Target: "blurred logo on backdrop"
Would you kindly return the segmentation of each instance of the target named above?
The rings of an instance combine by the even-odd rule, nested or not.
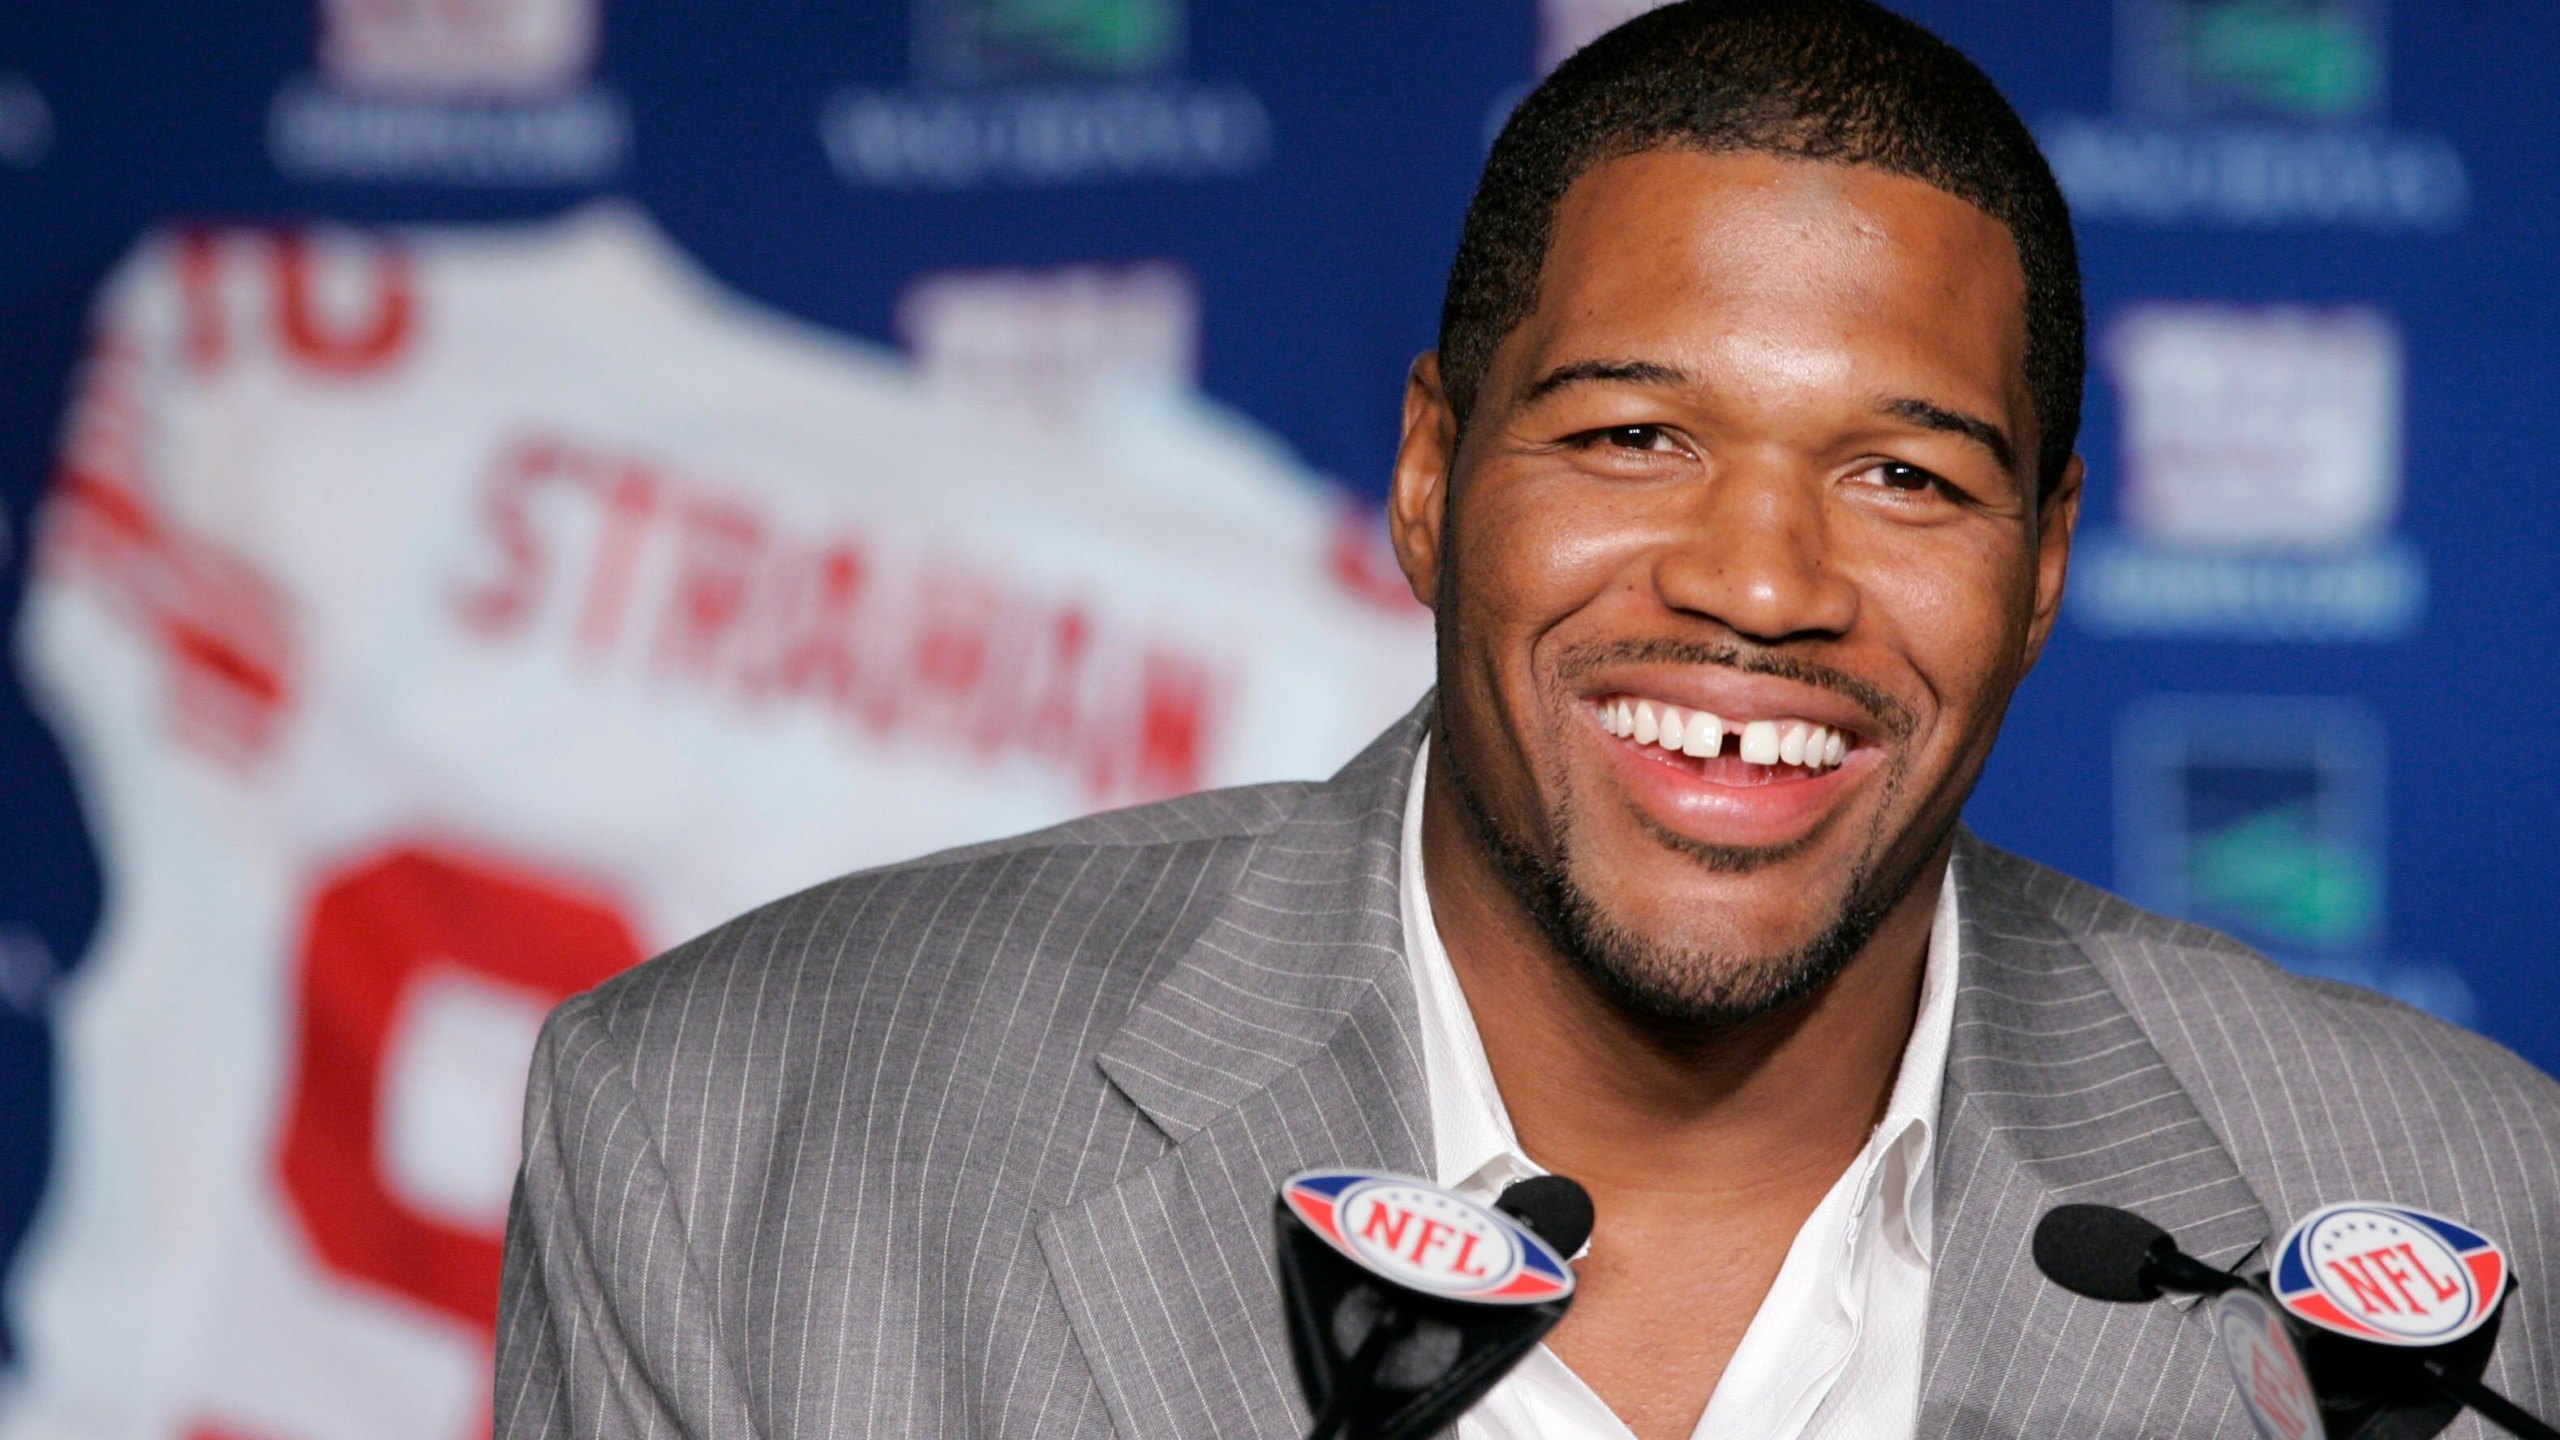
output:
[[[1187,72],[1190,27],[1186,0],[911,0],[911,79],[905,86],[847,85],[823,101],[817,126],[824,151],[840,179],[859,188],[960,190],[1020,186],[1056,186],[1135,180],[1206,180],[1252,173],[1268,160],[1273,142],[1271,113],[1260,97],[1238,82],[1194,79]]]
[[[50,153],[54,138],[53,110],[42,90],[29,77],[14,73],[0,73],[0,168],[29,168],[41,163]]]
[[[2115,748],[2117,889],[2140,904],[2234,935],[2298,971],[2379,989],[2457,1023],[2472,1022],[2476,1000],[2458,972],[2441,964],[2392,957],[2387,950],[2387,744],[2382,724],[2364,703],[2347,699],[2235,696],[2152,696],[2129,709],[2118,723]]]
[[[596,183],[621,169],[630,147],[630,120],[621,95],[591,78],[599,49],[601,0],[321,0],[317,74],[295,78],[275,98],[269,116],[269,147],[277,167],[291,178],[507,186],[575,186]]]
[[[2441,230],[2462,222],[2471,189],[2463,158],[2443,136],[2394,130],[2387,124],[2388,14],[2386,0],[2117,0],[2114,116],[2063,115],[2038,127],[2054,171],[2079,218],[2137,223],[2337,227],[2379,230]]]
[[[2150,115],[2179,118],[2252,118],[2282,120],[2370,120],[2381,113],[2387,64],[2386,17],[2382,0],[2120,0],[2119,99]]]
[[[1112,456],[1126,470],[1182,492],[1197,488],[1200,455],[1223,454],[1277,477],[1295,463],[1274,439],[1198,395],[1202,311],[1195,279],[1177,264],[1152,262],[929,273],[912,282],[896,304],[896,328],[924,384],[1045,430],[1068,433]],[[1381,513],[1345,491],[1335,515],[1325,566],[1338,590],[1369,608],[1416,621],[1423,617],[1392,552]]]
[[[1120,392],[1134,389],[1188,392],[1196,378],[1201,316],[1193,277],[1176,266],[1159,262],[1120,266],[1073,266],[1048,269],[933,273],[914,281],[897,303],[896,327],[926,383],[1000,403],[1012,413],[1054,427],[1081,423]]]
[[[914,13],[916,55],[919,72],[957,83],[1157,74],[1179,66],[1185,50],[1187,19],[1182,0],[936,0],[918,5]]]
[[[2424,620],[2427,582],[2423,557],[2393,529],[2402,499],[2404,363],[2399,331],[2388,316],[2373,310],[2157,303],[2128,310],[2106,331],[2099,358],[2116,385],[2119,419],[2120,529],[2083,534],[2068,605],[2083,629],[2116,636],[2289,641],[2389,641],[2412,635]]]

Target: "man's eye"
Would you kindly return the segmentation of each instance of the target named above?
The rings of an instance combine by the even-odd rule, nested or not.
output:
[[[1639,451],[1657,451],[1677,448],[1662,426],[1645,424],[1612,427],[1588,432],[1576,438],[1584,445]]]
[[[1905,463],[1886,461],[1873,466],[1870,472],[1883,487],[1894,490],[1914,493],[1928,491],[1941,485],[1940,478],[1930,472]]]

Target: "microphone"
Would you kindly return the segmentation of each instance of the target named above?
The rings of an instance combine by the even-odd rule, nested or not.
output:
[[[1295,1174],[1281,1185],[1273,1207],[1280,1277],[1296,1371],[1314,1419],[1308,1440],[1412,1440],[1452,1424],[1563,1318],[1575,1289],[1569,1258],[1590,1235],[1593,1206],[1580,1185],[1551,1175],[1513,1185],[1490,1208],[1418,1179],[1379,1172],[1330,1168]]]
[[[2037,1267],[2050,1281],[2087,1298],[2117,1303],[2148,1302],[2170,1292],[2216,1295],[2245,1283],[2181,1252],[2168,1232],[2133,1212],[2100,1204],[2077,1203],[2058,1206],[2041,1217],[2033,1236],[2032,1253]]]
[[[2480,1382],[2500,1327],[2499,1301],[2514,1286],[2498,1247],[2477,1232],[2429,1212],[2359,1202],[2322,1208],[2287,1234],[2271,1274],[2243,1278],[2184,1254],[2165,1230],[2135,1213],[2095,1203],[2058,1206],[2039,1220],[2031,1248],[2039,1271],[2059,1286],[2090,1299],[2139,1304],[2173,1293],[2213,1296],[2215,1339],[2254,1425],[2269,1440],[2427,1440],[2449,1426],[2466,1404],[2523,1440],[2560,1440],[2560,1434]]]
[[[1517,1180],[1504,1189],[1494,1203],[1496,1209],[1522,1222],[1568,1259],[1579,1255],[1593,1230],[1595,1215],[1593,1203],[1585,1187],[1563,1175],[1547,1174]]]

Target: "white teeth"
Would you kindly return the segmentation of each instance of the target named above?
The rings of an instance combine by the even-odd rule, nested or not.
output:
[[[1827,726],[1761,719],[1730,726],[1711,712],[1685,712],[1674,706],[1639,699],[1621,698],[1601,705],[1602,727],[1614,736],[1695,758],[1711,758],[1720,754],[1726,734],[1736,735],[1738,758],[1747,763],[1823,769],[1838,765],[1849,746],[1848,736]]]
[[[1694,757],[1710,757],[1716,754],[1720,744],[1722,727],[1718,717],[1701,712],[1692,714],[1687,721],[1681,747],[1683,754]]]
[[[1745,763],[1764,764],[1778,763],[1780,756],[1780,742],[1778,726],[1774,721],[1749,721],[1743,726],[1740,739],[1739,756]]]

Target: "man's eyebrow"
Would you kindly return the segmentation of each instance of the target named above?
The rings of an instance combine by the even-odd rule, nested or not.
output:
[[[1963,436],[1983,446],[1995,456],[2004,471],[2014,471],[2016,463],[2015,448],[2006,431],[1991,422],[1918,398],[1897,397],[1880,400],[1876,408],[1880,412],[1925,428]]]
[[[1518,404],[1529,405],[1566,388],[1580,384],[1611,382],[1660,387],[1686,386],[1691,378],[1676,368],[1656,362],[1618,359],[1586,359],[1565,364],[1544,372],[1521,388]]]

